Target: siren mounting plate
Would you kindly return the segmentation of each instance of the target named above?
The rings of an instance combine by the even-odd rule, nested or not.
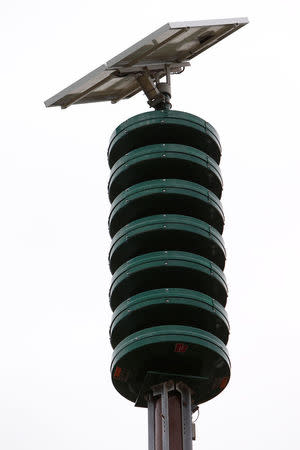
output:
[[[156,107],[160,100],[164,100],[166,94],[160,90],[159,84],[169,84],[170,74],[181,73],[188,64],[190,60],[248,23],[248,18],[235,18],[233,19],[226,19],[168,23],[132,46],[49,99],[45,101],[46,107],[55,106],[66,108],[70,105],[103,101],[109,101],[115,103],[122,99],[128,99],[142,90],[146,93],[150,106]],[[160,78],[167,76],[167,83],[159,83]]]

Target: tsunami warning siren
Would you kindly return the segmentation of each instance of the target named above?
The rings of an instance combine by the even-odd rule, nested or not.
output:
[[[108,190],[111,206],[109,229],[112,241],[109,257],[110,269],[113,275],[110,291],[110,303],[113,313],[110,335],[111,343],[114,349],[111,367],[112,383],[119,393],[137,406],[148,407],[149,450],[191,450],[194,433],[192,414],[200,404],[218,395],[227,385],[230,375],[230,363],[226,346],[229,333],[229,325],[225,309],[227,298],[227,285],[223,272],[226,254],[222,237],[224,218],[221,202],[222,179],[219,167],[221,148],[217,132],[210,124],[192,114],[171,110],[171,74],[181,74],[191,59],[248,23],[248,18],[168,23],[117,56],[44,102],[47,107],[58,106],[65,108],[75,104],[105,101],[117,102],[131,97],[141,91],[146,94],[149,106],[156,110],[132,117],[117,127],[111,138],[108,150],[108,160],[111,171]]]

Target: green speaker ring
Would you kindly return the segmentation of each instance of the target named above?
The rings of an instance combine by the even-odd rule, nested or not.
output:
[[[193,403],[198,404],[207,401],[219,394],[226,386],[230,377],[230,362],[226,347],[218,338],[207,332],[196,328],[176,325],[169,325],[149,328],[135,333],[123,340],[114,350],[112,359],[111,370],[112,382],[121,395],[131,401],[136,402],[145,380],[147,373],[154,371],[162,373],[174,373],[174,379],[184,376],[187,384],[193,388]],[[140,406],[147,406],[145,398]]]
[[[218,266],[205,258],[191,253],[176,251],[167,251],[163,252],[155,252],[135,257],[127,262],[117,269],[113,276],[110,291],[110,304],[113,312],[117,306],[130,297],[144,291],[162,288],[179,288],[196,290],[210,296],[219,302],[222,306],[226,306],[227,294],[227,286],[225,276]]]
[[[149,180],[162,178],[181,179],[197,183],[207,188],[219,198],[221,197],[223,184],[221,174],[218,166],[214,160],[199,150],[188,146],[173,144],[157,144],[144,147],[131,151],[116,162],[112,168],[108,188],[109,197],[111,202],[124,190],[132,185]]]
[[[219,142],[219,137],[218,133],[214,127],[208,122],[196,115],[189,113],[181,111],[175,110],[159,110],[157,111],[150,111],[138,114],[129,118],[120,124],[114,131],[111,136],[110,141],[111,142],[115,135],[124,130],[128,127],[136,123],[143,122],[151,118],[156,118],[160,120],[166,117],[187,120],[196,124],[210,131],[215,137]]]
[[[226,344],[228,340],[229,332],[229,324],[225,310],[219,303],[208,296],[202,293],[185,289],[159,289],[140,293],[121,303],[114,312],[110,329],[110,336],[112,347],[115,348],[117,344],[132,333],[154,326],[167,325],[182,325],[195,327],[211,333],[216,336]]]
[[[122,192],[114,201],[111,206],[111,212],[109,218],[109,230],[112,237],[121,228],[130,222],[145,216],[149,216],[159,214],[177,214],[195,217],[208,223],[222,233],[224,224],[224,217],[220,201],[215,195],[205,188],[195,183],[179,180],[164,179],[162,180],[153,180],[135,185]]]
[[[173,250],[191,252],[207,258],[216,264],[223,270],[225,265],[226,255],[225,249],[222,237],[215,229],[206,223],[188,216],[172,215],[157,215],[142,218],[132,222],[119,230],[115,235],[112,241],[109,256],[109,261],[111,272],[114,273],[116,269],[128,260],[139,255],[162,250]]]
[[[176,111],[172,111],[171,114],[167,111],[153,111],[145,114],[143,119],[139,118],[136,122],[132,117],[130,123],[120,127],[113,133],[108,150],[108,156],[109,166],[112,167],[119,158],[130,151],[146,145],[169,143],[188,145],[203,151],[213,158],[218,164],[221,156],[221,147],[218,138],[206,124],[205,122],[201,124],[189,119],[183,112],[179,116]]]

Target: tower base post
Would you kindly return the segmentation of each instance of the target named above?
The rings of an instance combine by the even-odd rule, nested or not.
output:
[[[192,450],[192,439],[193,435],[191,391],[189,387],[182,382],[174,382],[171,380],[152,387],[152,391],[148,397],[148,450]]]

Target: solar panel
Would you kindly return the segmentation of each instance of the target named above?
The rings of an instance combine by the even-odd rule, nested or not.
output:
[[[181,73],[193,58],[248,23],[248,18],[226,19],[168,23],[96,69],[44,102],[46,107],[57,106],[64,108],[74,104],[108,101],[115,103],[122,99],[128,99],[142,90],[146,89],[140,77],[146,73],[149,77],[157,82],[168,73]],[[151,90],[151,85],[146,87]]]

